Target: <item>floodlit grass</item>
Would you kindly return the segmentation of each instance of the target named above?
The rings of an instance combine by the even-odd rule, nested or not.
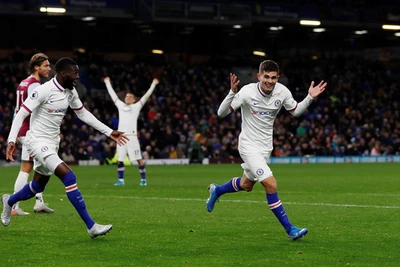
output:
[[[105,224],[112,223],[114,228],[108,236],[90,239],[83,223],[66,197],[63,185],[56,177],[52,177],[44,193],[44,200],[55,210],[54,214],[32,214],[28,216],[13,217],[9,227],[0,227],[0,266],[400,266],[399,230],[400,214],[400,164],[344,164],[270,165],[278,181],[279,193],[291,222],[300,227],[309,227],[309,234],[299,241],[291,242],[277,220],[269,210],[262,187],[258,184],[251,193],[243,192],[223,195],[212,213],[206,212],[205,201],[208,196],[207,185],[213,182],[221,184],[242,173],[240,165],[229,165],[147,166],[148,187],[139,187],[140,178],[136,167],[127,167],[125,187],[113,187],[116,177],[116,166],[81,167],[72,166],[78,178],[78,186],[84,197],[90,214],[99,223]],[[19,169],[14,167],[0,168],[1,174],[0,193],[11,193]],[[34,199],[20,203],[25,211],[32,211]]]

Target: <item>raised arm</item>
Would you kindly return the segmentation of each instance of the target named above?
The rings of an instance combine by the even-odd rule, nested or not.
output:
[[[312,81],[309,90],[308,94],[304,100],[297,104],[297,105],[294,109],[290,110],[291,114],[296,117],[297,117],[303,114],[312,102],[314,98],[321,94],[325,89],[327,85],[327,83],[322,80],[317,86],[314,86],[314,81]]]
[[[142,106],[146,103],[147,100],[150,96],[154,90],[156,86],[159,82],[159,80],[157,79],[153,79],[152,83],[150,87],[145,94],[141,97],[140,102]]]
[[[220,105],[218,110],[217,113],[219,117],[224,117],[231,113],[231,104],[234,98],[234,97],[238,91],[238,85],[240,82],[240,80],[237,80],[237,76],[234,74],[230,73],[231,88],[228,94],[225,98]]]
[[[113,102],[116,103],[119,99],[113,88],[111,84],[110,79],[109,77],[105,77],[104,80],[104,82],[106,86],[108,92]]]

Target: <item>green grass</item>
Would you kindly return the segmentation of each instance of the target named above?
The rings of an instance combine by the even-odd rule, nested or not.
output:
[[[55,210],[55,214],[33,214],[26,216],[13,217],[9,226],[0,228],[0,266],[400,266],[399,230],[400,214],[400,164],[346,164],[270,165],[278,182],[279,193],[291,222],[298,226],[309,228],[309,235],[296,242],[290,241],[277,220],[269,210],[262,187],[258,183],[250,194],[244,192],[223,195],[212,213],[206,212],[205,201],[208,196],[206,189],[211,182],[221,184],[242,173],[239,165],[148,166],[148,187],[139,187],[139,175],[136,167],[127,167],[125,187],[114,187],[117,166],[82,167],[72,166],[78,178],[78,186],[84,197],[90,214],[99,223],[105,224],[112,223],[114,229],[108,236],[90,239],[82,222],[66,197],[63,185],[56,177],[52,177],[44,193],[45,201]],[[1,174],[0,193],[11,193],[19,168],[0,168]],[[31,211],[35,200],[29,200],[20,204],[24,210]]]

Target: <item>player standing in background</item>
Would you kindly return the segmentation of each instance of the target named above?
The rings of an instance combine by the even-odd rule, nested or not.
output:
[[[124,172],[125,170],[124,161],[127,155],[132,163],[132,165],[136,159],[141,177],[140,186],[147,186],[145,163],[142,158],[139,141],[137,137],[137,120],[140,111],[154,90],[159,81],[154,79],[148,91],[142,96],[138,102],[135,102],[135,96],[131,93],[127,93],[125,97],[125,103],[119,99],[111,85],[110,78],[105,76],[104,80],[109,94],[118,109],[119,115],[119,121],[118,130],[125,132],[126,135],[131,135],[134,137],[124,146],[117,146],[118,161],[117,165],[118,175],[118,181],[113,185],[118,186],[124,185]]]
[[[13,161],[13,153],[15,149],[15,142],[24,119],[31,114],[31,122],[30,129],[27,133],[26,147],[29,154],[34,160],[34,176],[32,181],[24,186],[21,190],[11,195],[6,194],[2,195],[3,210],[1,217],[2,224],[7,227],[11,219],[11,208],[17,201],[31,199],[36,193],[43,192],[53,172],[61,181],[65,187],[67,197],[86,225],[89,235],[93,238],[107,233],[112,229],[112,225],[102,225],[95,223],[88,213],[85,202],[77,186],[76,176],[66,163],[62,161],[58,155],[58,151],[60,139],[60,126],[69,106],[73,109],[78,118],[87,124],[110,137],[120,145],[125,144],[129,139],[122,132],[114,131],[100,121],[91,113],[85,109],[75,89],[76,83],[79,78],[79,67],[71,58],[62,58],[55,64],[56,76],[34,90],[23,104],[21,109],[17,114],[11,126],[6,153],[6,159]]]
[[[26,99],[40,84],[41,78],[48,78],[50,70],[51,70],[50,63],[47,56],[42,53],[38,53],[33,55],[29,63],[29,71],[31,75],[20,83],[16,91],[16,107],[14,117],[20,109],[22,104]],[[24,120],[18,135],[18,140],[22,145],[20,171],[15,182],[14,189],[14,193],[17,192],[27,184],[29,176],[33,168],[33,159],[30,157],[24,144],[25,143],[26,133],[29,129],[30,125],[30,115]],[[44,202],[42,193],[36,193],[36,202],[33,208],[34,212],[40,212],[51,213],[55,210],[49,208]],[[13,206],[12,213],[14,215],[28,215],[29,213],[22,210],[19,206],[19,201]]]
[[[247,84],[238,92],[238,87],[239,81],[235,74],[230,73],[231,87],[230,91],[221,104],[218,110],[218,117],[224,117],[236,109],[241,108],[242,126],[241,132],[239,138],[239,152],[244,163],[241,165],[244,171],[243,177],[234,177],[228,182],[220,186],[211,183],[208,188],[210,196],[206,203],[208,212],[212,212],[215,204],[219,197],[226,193],[236,192],[244,190],[250,192],[257,181],[261,183],[264,188],[269,207],[285,229],[290,239],[297,240],[308,233],[308,228],[297,228],[290,223],[277,192],[277,182],[272,172],[267,163],[273,149],[273,127],[275,119],[281,108],[283,107],[296,117],[302,115],[315,98],[325,90],[327,84],[322,80],[316,87],[312,81],[306,98],[298,104],[287,87],[277,82],[279,78],[279,68],[278,64],[270,60],[265,60],[260,64],[257,76],[259,82]]]

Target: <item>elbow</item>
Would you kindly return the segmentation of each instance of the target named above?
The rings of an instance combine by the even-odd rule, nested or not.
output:
[[[291,114],[295,117],[299,117],[300,115],[295,112],[291,112]]]
[[[222,118],[226,116],[235,110],[231,107],[228,109],[219,108],[217,112],[218,117]]]
[[[295,117],[299,117],[301,114],[301,113],[294,111],[290,113]]]
[[[228,109],[228,111],[221,110],[219,110],[218,109],[217,114],[219,118],[223,118],[230,113]]]

